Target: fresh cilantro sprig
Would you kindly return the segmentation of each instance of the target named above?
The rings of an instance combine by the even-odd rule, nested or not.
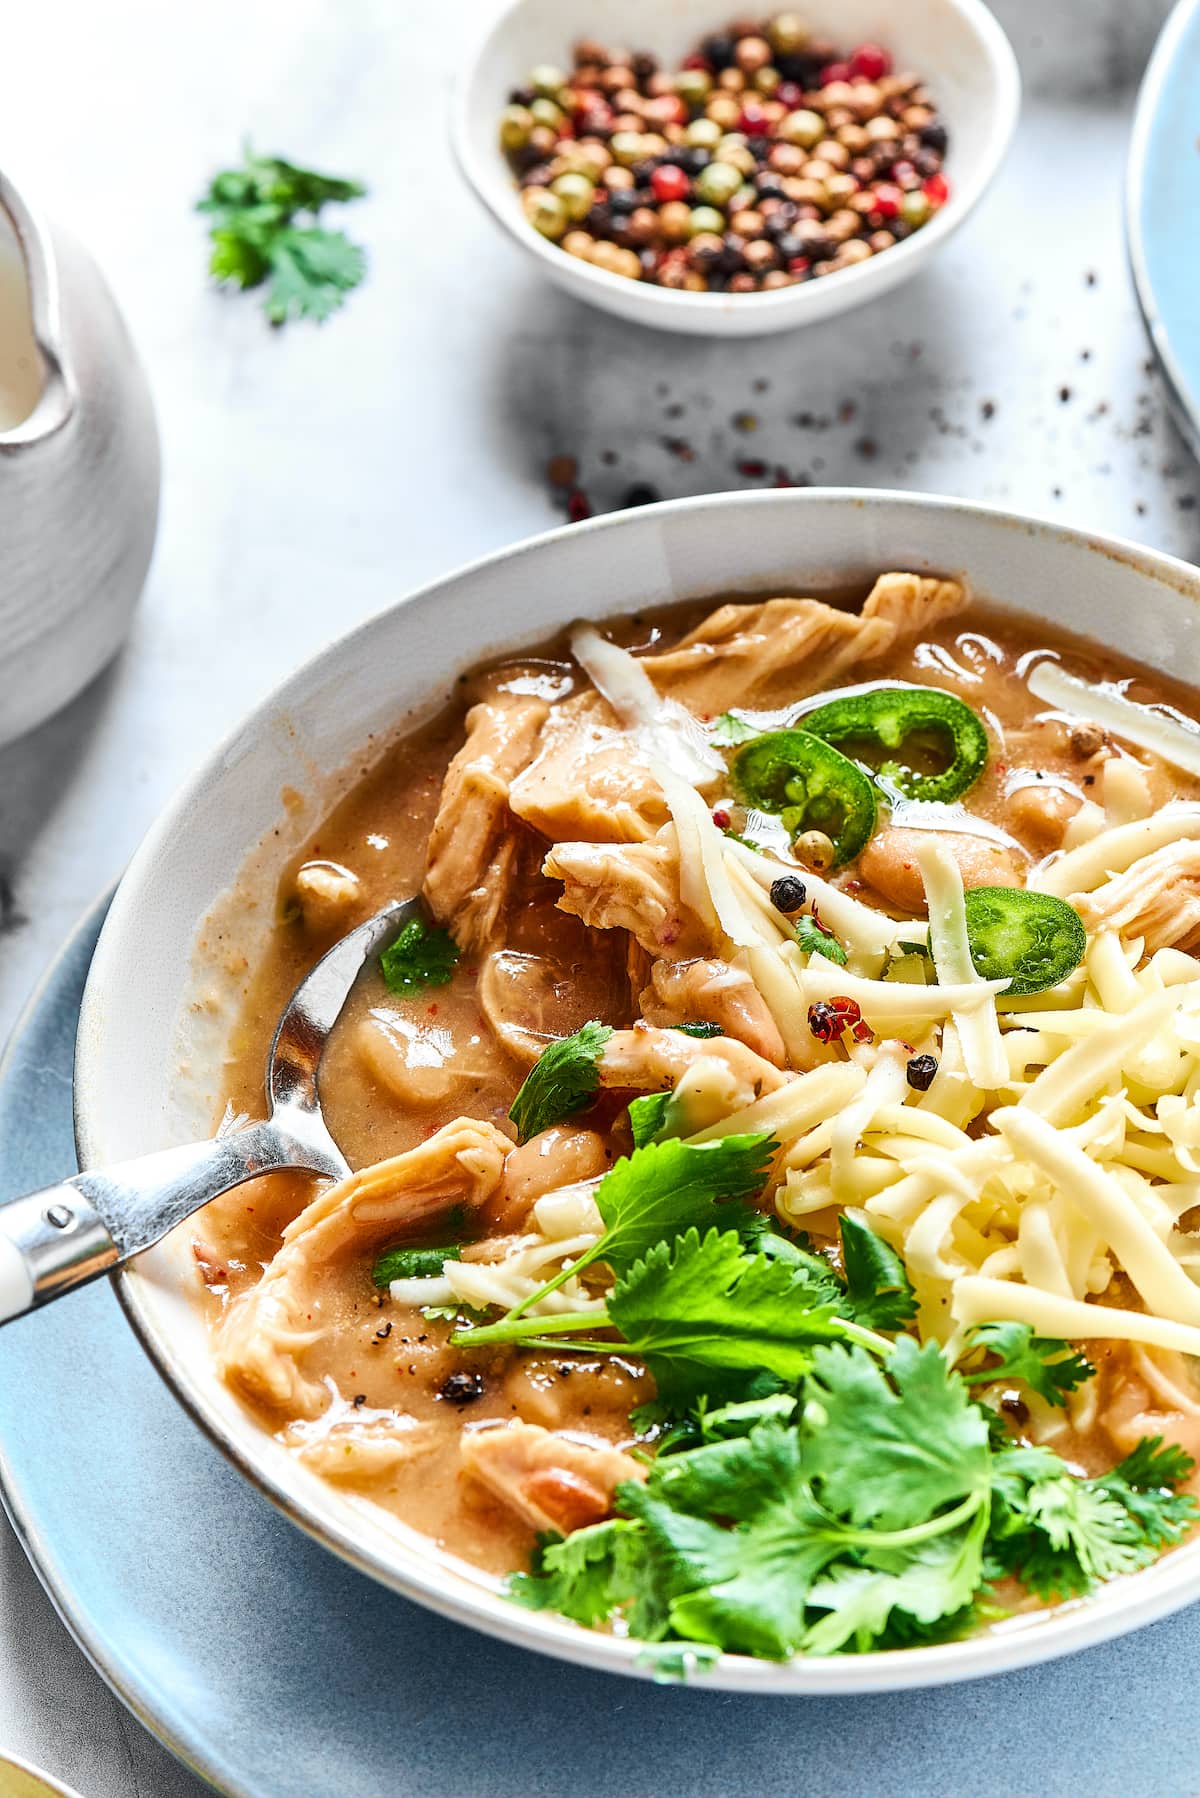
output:
[[[804,914],[798,920],[795,927],[795,939],[800,949],[807,954],[818,953],[840,966],[845,966],[848,958],[846,950],[833,933],[827,930],[812,915]]]
[[[1021,1381],[1053,1406],[1064,1407],[1069,1394],[1093,1376],[1095,1369],[1087,1359],[1063,1340],[1036,1336],[1029,1324],[998,1321],[978,1325],[969,1334],[962,1359],[977,1350],[984,1350],[992,1358],[987,1363],[964,1371],[964,1377],[969,1384]]]
[[[702,1233],[727,1225],[742,1214],[732,1202],[752,1197],[761,1190],[776,1145],[766,1134],[732,1135],[707,1144],[690,1144],[674,1139],[647,1144],[617,1162],[600,1183],[594,1199],[606,1228],[596,1242],[496,1323],[474,1331],[459,1333],[453,1340],[456,1346],[476,1346],[545,1335],[564,1329],[609,1326],[608,1314],[602,1309],[582,1314],[529,1318],[524,1313],[592,1263],[603,1262],[620,1276],[653,1250],[692,1230]]]
[[[1164,1548],[1178,1541],[1198,1514],[1194,1498],[1174,1490],[1193,1468],[1191,1458],[1175,1445],[1164,1447],[1158,1438],[1143,1438],[1131,1455],[1108,1474],[1090,1479],[1076,1479],[1050,1449],[1015,1447],[995,1455],[993,1521],[988,1547],[990,1577],[1012,1574],[1046,1601],[1082,1595],[1100,1581],[1145,1567]]]
[[[895,1332],[906,1328],[916,1317],[916,1298],[901,1256],[866,1224],[844,1212],[840,1220],[842,1259],[851,1314],[860,1324],[878,1331]]]
[[[366,194],[361,182],[324,175],[276,157],[257,156],[247,149],[241,168],[224,170],[215,175],[196,209],[210,216],[210,272],[219,282],[236,284],[244,289],[265,286],[264,309],[272,325],[281,326],[294,318],[306,317],[322,322],[344,303],[346,293],[362,282],[366,269],[365,253],[342,233],[320,225],[321,210],[329,203],[345,204]]]
[[[614,1031],[597,1020],[586,1022],[576,1033],[549,1044],[526,1077],[510,1108],[509,1117],[517,1127],[519,1142],[523,1144],[541,1131],[586,1107],[599,1088],[599,1057]]]
[[[1045,1598],[1084,1592],[1101,1580],[1145,1564],[1158,1550],[1178,1541],[1198,1513],[1194,1499],[1175,1490],[1193,1464],[1180,1450],[1146,1440],[1110,1475],[1081,1480],[1049,1449],[991,1448],[988,1414],[938,1348],[904,1335],[883,1363],[857,1346],[817,1345],[795,1391],[698,1412],[698,1445],[659,1456],[642,1483],[618,1487],[616,1519],[540,1546],[533,1571],[510,1582],[513,1597],[531,1608],[551,1608],[590,1626],[614,1622],[643,1640],[782,1659],[796,1653],[857,1652],[951,1638],[982,1617],[997,1615],[986,1581],[1011,1573]]]
[[[448,932],[414,917],[402,929],[380,958],[380,972],[390,992],[402,994],[449,983],[459,960],[459,952]]]

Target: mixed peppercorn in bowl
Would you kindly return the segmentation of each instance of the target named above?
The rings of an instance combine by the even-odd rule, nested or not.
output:
[[[882,253],[924,226],[951,194],[942,166],[949,136],[921,74],[896,70],[889,50],[868,41],[845,51],[810,32],[798,13],[780,13],[761,21],[742,19],[704,37],[675,71],[661,66],[656,56],[585,39],[575,44],[570,72],[541,63],[510,96],[499,123],[499,140],[520,187],[523,212],[536,231],[565,251],[617,275],[693,292],[746,294],[786,287],[831,274]]]
[[[555,280],[608,309],[676,329],[741,335],[829,315],[903,279],[969,211],[998,165],[1015,118],[1018,82],[1011,52],[990,14],[974,0],[929,0],[889,21],[887,41],[877,41],[878,15],[862,3],[738,17],[702,0],[680,10],[519,0],[497,23],[460,91],[454,139],[461,164],[481,199]]]

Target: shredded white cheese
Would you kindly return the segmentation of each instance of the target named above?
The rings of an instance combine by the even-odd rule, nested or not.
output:
[[[1200,775],[1200,725],[1134,702],[1108,687],[1091,684],[1067,673],[1056,661],[1041,661],[1031,671],[1026,680],[1030,692],[1049,705],[1094,724],[1192,774]]]
[[[925,886],[929,919],[929,940],[940,982],[981,989],[981,1002],[967,1009],[960,1006],[953,1010],[969,1079],[984,1092],[1004,1086],[1009,1070],[1000,1037],[993,997],[994,984],[984,981],[973,965],[968,937],[962,878],[957,863],[946,847],[932,835],[918,846],[917,859]]]
[[[570,638],[571,652],[626,728],[637,735],[648,752],[667,764],[679,777],[695,786],[705,785],[724,772],[724,762],[711,748],[698,721],[683,704],[660,695],[639,660],[631,653],[601,636],[592,625],[579,625]]]

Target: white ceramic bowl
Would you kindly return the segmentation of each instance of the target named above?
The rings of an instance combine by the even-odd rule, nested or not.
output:
[[[817,282],[751,295],[694,294],[636,282],[593,267],[542,238],[524,218],[510,171],[497,144],[498,119],[511,89],[524,83],[532,66],[549,62],[569,69],[571,44],[585,35],[652,51],[671,65],[737,13],[731,0],[512,0],[475,51],[455,95],[452,140],[461,169],[486,209],[553,281],[582,300],[637,323],[695,335],[746,336],[779,331],[833,316],[887,292],[921,268],[973,209],[999,168],[1017,119],[1020,95],[1018,68],[1005,34],[981,0],[808,0],[798,8],[813,31],[845,47],[878,40],[892,51],[898,65],[914,69],[929,81],[951,136],[946,168],[952,198],[923,229],[889,251]]]
[[[201,1114],[180,1115],[179,1029],[198,987],[192,961],[199,925],[265,837],[258,882],[266,897],[298,831],[312,828],[313,809],[298,827],[280,795],[292,788],[323,805],[326,775],[360,764],[364,741],[446,701],[457,671],[496,651],[536,642],[577,616],[600,617],[690,596],[797,591],[863,579],[886,567],[965,574],[979,594],[1094,637],[1172,674],[1200,666],[1200,572],[1153,552],[951,500],[856,491],[804,490],[684,499],[561,529],[480,562],[410,597],[325,650],[259,707],[187,785],[141,847],[122,882],[99,943],[84,999],[76,1067],[77,1136],[84,1166],[135,1156],[207,1128],[203,1090],[220,1076],[220,1037],[189,1032]],[[384,1582],[448,1615],[526,1646],[609,1670],[636,1673],[636,1645],[509,1605],[494,1585],[363,1500],[319,1480],[253,1421],[214,1377],[187,1241],[154,1249],[123,1275],[119,1286],[130,1317],[171,1386],[242,1471],[313,1536]],[[726,1656],[705,1683],[748,1692],[825,1693],[902,1688],[986,1674],[1077,1649],[1142,1624],[1200,1595],[1200,1542],[1104,1590],[1090,1600],[1004,1626],[960,1644],[778,1665]],[[249,952],[273,913],[267,902],[244,932]]]

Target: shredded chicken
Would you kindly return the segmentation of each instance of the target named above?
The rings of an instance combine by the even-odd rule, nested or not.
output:
[[[424,894],[436,918],[451,929],[461,948],[473,951],[487,947],[494,938],[505,904],[519,873],[522,846],[509,811],[510,783],[529,760],[550,708],[542,699],[506,691],[495,681],[486,696],[467,713],[467,739],[448,768],[429,841]]]
[[[328,1279],[329,1266],[349,1254],[364,1255],[408,1232],[417,1234],[454,1204],[479,1213],[498,1190],[512,1143],[494,1124],[461,1117],[406,1154],[375,1164],[322,1191],[285,1230],[283,1243],[258,1284],[235,1300],[223,1319],[217,1336],[216,1363],[224,1380],[253,1402],[286,1411],[293,1417],[314,1418],[326,1409],[331,1396],[327,1386],[304,1377],[300,1364],[305,1354],[338,1320],[327,1313],[325,1299],[337,1286]]]
[[[662,1026],[697,1021],[716,1024],[726,1036],[737,1039],[765,1059],[782,1067],[788,1060],[783,1039],[765,1001],[748,973],[721,960],[699,959],[683,962],[660,960],[653,965],[648,985],[641,995],[642,1016],[648,1023]]]
[[[754,605],[730,604],[719,607],[670,651],[641,658],[647,672],[658,688],[702,715],[716,714],[735,706],[770,707],[785,704],[833,682],[858,663],[878,656],[891,649],[899,637],[921,632],[964,607],[967,596],[962,583],[899,573],[881,574],[859,613],[844,612],[815,599],[774,599]]]
[[[603,842],[639,842],[650,838],[668,816],[665,801],[650,768],[649,757],[622,727],[608,702],[597,692],[588,691],[556,705],[544,725],[533,761],[513,783],[509,802],[515,815],[553,841],[568,839]]]
[[[842,611],[815,599],[773,599],[755,604],[728,604],[717,609],[670,651],[641,657],[641,665],[661,693],[705,717],[735,706],[774,706],[813,692],[857,664],[887,652],[900,636],[916,633],[963,607],[966,591],[960,583],[893,572],[880,576],[860,613]],[[603,696],[590,690],[554,707],[543,727],[532,762],[513,780],[509,802],[515,815],[553,841],[644,842],[651,838],[669,815],[645,749],[624,729]]]
[[[602,1441],[551,1431],[533,1423],[514,1422],[464,1433],[460,1454],[463,1471],[481,1483],[535,1530],[564,1533],[602,1521],[611,1511],[615,1488],[625,1481],[645,1479],[645,1468],[632,1457]]]
[[[793,1078],[740,1042],[728,1037],[698,1039],[677,1031],[640,1023],[627,1030],[615,1031],[602,1050],[598,1064],[601,1086],[645,1092],[672,1090],[697,1061],[719,1061],[732,1077],[731,1112],[780,1087]]]
[[[674,826],[667,826],[653,842],[610,846],[586,842],[559,843],[543,862],[543,873],[565,883],[559,906],[595,929],[625,928],[649,956],[691,959],[709,952],[716,946],[712,929],[685,906],[680,896],[680,870]]]
[[[1146,954],[1167,946],[1190,950],[1200,947],[1200,842],[1185,840],[1159,849],[1137,861],[1122,874],[1112,877],[1092,892],[1073,895],[1072,901],[1090,932],[1108,925],[1124,936],[1144,938]]]

